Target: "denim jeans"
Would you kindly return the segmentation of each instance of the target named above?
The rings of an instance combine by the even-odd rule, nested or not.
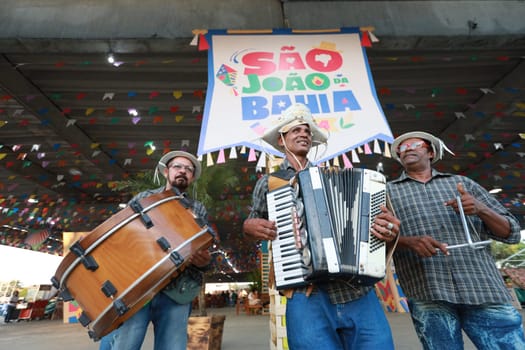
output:
[[[191,310],[191,303],[182,305],[177,303],[161,292],[156,295],[152,300],[130,318],[123,323],[119,328],[102,338],[99,349],[128,350],[140,350],[146,334],[150,321],[154,324],[154,350],[186,350],[187,340],[187,326],[188,320]]]
[[[8,304],[6,310],[4,318],[4,322],[10,322],[14,309],[15,311],[16,306]]]
[[[99,350],[111,350],[113,345],[114,337],[115,337],[118,330],[118,329],[104,336],[100,339]]]
[[[521,314],[510,304],[492,304],[476,305],[454,304],[436,301],[437,302],[418,301],[412,299],[408,301],[414,328],[425,350],[462,350],[464,346],[462,334],[462,329],[477,348],[489,350],[508,349],[525,349],[525,340]]]
[[[324,291],[318,290],[307,297],[304,293],[297,292],[287,301],[286,314],[286,322],[288,343],[291,350],[337,350],[341,349],[374,350],[380,349],[385,350],[394,349],[391,330],[381,305],[374,291],[356,300],[342,304],[332,304]]]

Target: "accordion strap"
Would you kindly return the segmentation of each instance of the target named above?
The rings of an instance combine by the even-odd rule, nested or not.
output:
[[[271,191],[285,186],[290,184],[291,180],[295,175],[294,171],[289,170],[281,169],[279,170],[274,172],[270,174],[269,173],[268,182],[268,187],[269,191]]]
[[[387,269],[390,265],[393,257],[393,255],[398,243],[400,235],[399,234],[395,236],[397,237],[393,243],[387,244],[387,248],[386,263]],[[393,213],[394,217],[397,217],[395,210],[393,207],[390,197],[387,192],[386,201],[386,207],[391,210],[392,214]]]

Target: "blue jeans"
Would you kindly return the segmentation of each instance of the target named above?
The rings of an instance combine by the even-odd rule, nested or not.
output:
[[[118,330],[118,329],[104,336],[100,339],[99,350],[111,350],[113,344],[114,338]]]
[[[286,316],[287,337],[290,350],[308,350],[313,349],[320,350],[355,349],[364,350],[368,349],[375,350],[379,349],[384,350],[394,349],[393,341],[390,327],[375,292],[372,291],[359,299],[342,304],[332,304],[326,292],[318,290],[307,297],[304,293],[295,292],[291,299],[287,299]]]
[[[187,340],[187,325],[189,316],[191,312],[191,303],[182,305],[177,303],[161,292],[156,295],[153,299],[135,314],[127,320],[117,329],[102,338],[99,349],[128,350],[140,350],[146,334],[150,321],[154,324],[154,350],[186,350]]]
[[[15,311],[16,306],[7,304],[7,307],[6,312],[4,318],[4,322],[10,322],[14,309]]]
[[[525,341],[521,315],[511,304],[494,304],[476,305],[454,304],[439,301],[433,302],[410,300],[408,301],[415,330],[424,348],[428,350],[462,350],[464,346],[462,335],[462,329],[478,349],[494,350],[501,349],[525,349]]]

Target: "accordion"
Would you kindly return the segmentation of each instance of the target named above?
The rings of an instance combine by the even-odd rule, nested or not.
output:
[[[278,236],[271,245],[276,289],[304,286],[315,281],[324,281],[337,278],[351,281],[361,285],[372,285],[383,278],[386,272],[386,244],[370,233],[370,227],[376,215],[381,212],[380,206],[386,204],[386,179],[382,173],[366,169],[356,169],[335,170],[326,168],[312,167],[299,172],[289,184],[268,192],[267,199],[269,220],[276,222]]]

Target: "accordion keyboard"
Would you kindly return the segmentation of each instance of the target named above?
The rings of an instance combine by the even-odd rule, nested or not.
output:
[[[279,289],[296,286],[304,285],[305,281],[303,276],[306,269],[303,256],[300,249],[301,243],[297,238],[297,230],[300,230],[300,223],[295,220],[297,210],[294,189],[290,186],[285,186],[267,193],[268,214],[268,218],[276,223],[277,229],[277,238],[272,243],[272,256],[274,267],[276,288]]]

